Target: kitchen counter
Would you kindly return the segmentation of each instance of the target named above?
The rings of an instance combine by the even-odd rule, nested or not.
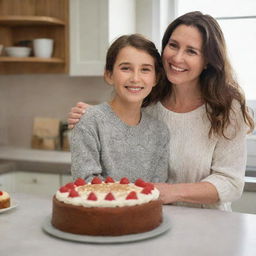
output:
[[[71,165],[71,153],[62,151],[41,150],[20,148],[7,146],[0,146],[0,174],[13,171],[37,172],[48,173],[65,174],[70,175]],[[247,166],[244,191],[255,192],[256,190],[256,166]]]
[[[2,146],[0,149],[0,174],[5,172],[12,171],[23,171],[30,172],[28,171],[37,172],[42,172],[64,174],[70,174],[71,160],[71,153],[62,151],[41,150],[20,148],[6,146]]]
[[[1,229],[0,238],[0,255],[18,256],[23,255],[30,256],[39,255],[69,256],[74,254],[79,255],[101,256],[128,255],[159,255],[163,256],[167,255],[184,256],[221,256],[225,255],[234,256],[256,256],[256,215],[224,212],[217,210],[203,209],[169,206],[164,207],[165,214],[168,215],[171,221],[171,229],[166,233],[154,238],[138,242],[119,244],[94,244],[80,243],[63,240],[50,236],[42,231],[41,226],[45,218],[51,214],[51,197],[42,197],[29,194],[13,194],[11,197],[19,203],[18,207],[9,211],[0,214],[0,225]]]

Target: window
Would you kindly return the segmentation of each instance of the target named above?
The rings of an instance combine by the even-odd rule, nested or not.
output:
[[[225,0],[227,1],[218,0],[212,1],[208,0],[195,0],[191,1],[187,0],[176,0],[176,12],[175,16],[177,17],[187,12],[194,11],[200,11],[206,14],[209,14],[217,19],[223,31],[226,41],[229,55],[231,63],[234,69],[234,72],[239,83],[243,89],[249,106],[251,106],[256,113],[256,77],[255,73],[256,53],[256,0]]]

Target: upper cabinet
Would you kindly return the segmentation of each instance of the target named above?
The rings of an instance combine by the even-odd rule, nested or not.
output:
[[[103,74],[106,52],[110,43],[120,35],[134,33],[136,29],[135,21],[136,19],[136,0],[72,0],[70,3],[70,76],[102,76]]]
[[[32,45],[33,40],[39,38],[50,38],[54,41],[52,58],[39,58],[34,56],[33,53],[28,57],[8,57],[5,51],[0,57],[0,74],[45,73],[67,73],[69,64],[69,13],[68,11],[69,5],[69,0],[0,0],[0,44],[6,47],[27,43],[29,47],[33,48]]]

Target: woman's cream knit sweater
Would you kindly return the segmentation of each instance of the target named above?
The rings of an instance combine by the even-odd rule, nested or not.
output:
[[[190,183],[203,181],[212,183],[217,189],[220,200],[217,204],[211,205],[199,205],[184,203],[180,203],[177,205],[183,205],[206,208],[217,208],[222,210],[231,211],[231,202],[241,197],[244,185],[244,177],[246,162],[246,135],[247,127],[244,122],[239,103],[234,101],[232,105],[231,123],[226,131],[226,135],[232,138],[228,140],[223,137],[214,136],[209,138],[208,134],[210,127],[210,122],[206,116],[205,105],[187,113],[177,113],[166,109],[160,102],[155,105],[146,108],[146,111],[155,117],[165,122],[169,128],[170,132],[170,148],[169,171],[169,183]]]

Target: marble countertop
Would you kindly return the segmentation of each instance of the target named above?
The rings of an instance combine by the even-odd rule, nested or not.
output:
[[[5,234],[1,238],[0,255],[8,255],[17,256],[24,255],[28,256],[41,255],[69,256],[74,254],[81,255],[100,256],[104,255],[108,256],[117,255],[127,256],[134,255],[142,255],[153,256],[157,255],[166,256],[172,255],[179,256],[221,256],[225,255],[240,256],[256,256],[256,248],[255,244],[256,238],[256,215],[251,214],[233,213],[225,212],[217,210],[203,209],[169,206],[164,206],[164,212],[170,218],[171,224],[171,229],[166,233],[154,238],[137,242],[118,244],[93,244],[73,242],[59,239],[51,236],[42,231],[42,224],[46,217],[51,215],[51,198],[26,194],[11,194],[12,198],[18,202],[18,207],[9,211],[0,213],[1,234]]]

